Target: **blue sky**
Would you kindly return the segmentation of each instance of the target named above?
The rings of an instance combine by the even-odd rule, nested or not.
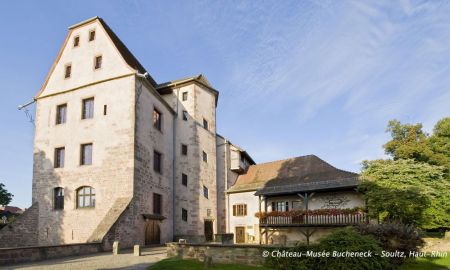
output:
[[[0,10],[0,87],[2,95],[0,102],[0,179],[15,196],[12,204],[27,208],[31,203],[33,125],[28,123],[24,113],[17,110],[17,105],[29,101],[39,89],[64,39],[70,25],[97,15],[104,19],[158,82],[203,73],[220,93],[217,122],[219,132],[248,151],[258,163],[313,153],[339,168],[359,172],[361,160],[384,157],[382,145],[389,137],[385,130],[388,120],[396,118],[404,122],[422,122],[429,133],[436,121],[450,114],[450,1],[200,1],[11,1],[3,4]]]

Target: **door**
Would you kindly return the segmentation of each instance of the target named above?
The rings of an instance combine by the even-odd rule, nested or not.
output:
[[[245,227],[237,227],[235,228],[236,236],[236,243],[245,243]]]
[[[155,220],[151,220],[147,222],[145,233],[145,245],[149,245],[160,244],[160,232],[159,221]]]
[[[207,242],[212,242],[213,240],[213,221],[205,220],[204,223],[204,228],[205,238]]]

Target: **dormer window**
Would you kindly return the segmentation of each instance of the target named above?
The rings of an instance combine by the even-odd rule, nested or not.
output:
[[[79,45],[80,40],[79,36],[75,36],[73,40],[73,47],[78,47]]]
[[[94,41],[95,39],[95,30],[91,30],[89,33],[89,41]]]
[[[67,64],[65,67],[65,73],[64,77],[66,78],[70,78],[71,76],[71,64]]]
[[[102,65],[102,56],[100,55],[98,56],[96,56],[94,60],[94,69],[100,69]]]

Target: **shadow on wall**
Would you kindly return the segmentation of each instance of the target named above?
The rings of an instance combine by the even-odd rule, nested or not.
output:
[[[0,247],[20,247],[46,245],[56,245],[64,243],[64,239],[62,223],[65,213],[62,209],[57,211],[55,208],[55,192],[57,187],[63,188],[64,200],[66,205],[72,200],[70,196],[65,195],[65,187],[61,185],[60,179],[61,175],[55,172],[52,161],[46,157],[44,151],[40,151],[34,154],[33,183],[33,195],[32,206],[29,208],[13,222],[0,230]]]

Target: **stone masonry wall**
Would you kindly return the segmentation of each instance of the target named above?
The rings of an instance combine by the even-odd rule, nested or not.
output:
[[[38,261],[49,259],[60,258],[62,257],[83,255],[96,253],[102,251],[101,244],[99,243],[90,243],[88,244],[72,244],[56,246],[25,247],[19,248],[0,248],[0,265],[9,265],[15,263],[20,263]]]
[[[263,256],[261,255],[263,250],[267,249],[269,246],[260,247],[252,245],[232,245],[210,244],[190,244],[168,243],[166,244],[167,250],[167,257],[178,257],[184,259],[196,259],[203,262],[206,256],[211,257],[213,263],[230,263],[250,265],[263,265],[265,260]]]
[[[0,230],[0,247],[4,248],[7,247],[30,246],[34,246],[38,244],[38,233],[36,229],[38,226],[39,208],[38,203],[34,203],[31,207],[26,210],[23,214],[17,217],[15,221]]]

